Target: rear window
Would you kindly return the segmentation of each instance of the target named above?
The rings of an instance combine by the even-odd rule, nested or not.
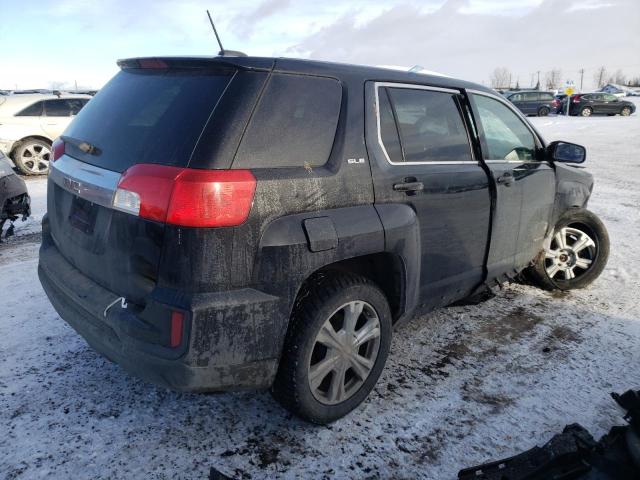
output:
[[[43,112],[43,101],[39,101],[31,105],[16,113],[16,116],[41,116]]]
[[[231,78],[230,72],[213,73],[196,71],[127,69],[120,72],[83,108],[63,134],[69,137],[92,144],[100,151],[99,155],[87,155],[74,148],[66,149],[69,154],[91,164],[114,171],[121,172],[136,163],[150,163],[177,166],[187,166],[192,152],[209,117]]]
[[[341,85],[337,80],[324,77],[304,76],[285,74],[273,74],[252,117],[234,160],[233,168],[257,168],[322,166],[327,162],[332,149],[341,106]]]

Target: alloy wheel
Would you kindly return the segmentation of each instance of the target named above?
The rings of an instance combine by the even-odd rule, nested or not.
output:
[[[581,115],[584,117],[588,117],[591,116],[592,112],[593,111],[589,108],[585,108],[581,111]]]
[[[32,144],[27,146],[22,153],[22,165],[30,172],[36,174],[42,174],[48,172],[49,166],[51,151],[47,145],[41,144]]]
[[[316,336],[308,368],[309,387],[315,399],[326,405],[335,405],[348,399],[356,393],[369,376],[374,366],[380,346],[381,336],[380,319],[374,308],[368,303],[361,301],[352,301],[340,307],[326,320]]]
[[[576,227],[567,226],[556,232],[553,237],[549,248],[545,250],[545,269],[549,279],[563,280],[567,281],[580,277],[590,269],[595,259],[597,251],[597,247],[590,235]]]
[[[621,114],[623,116],[628,116],[632,113],[631,112],[630,108],[626,107],[622,109]]]

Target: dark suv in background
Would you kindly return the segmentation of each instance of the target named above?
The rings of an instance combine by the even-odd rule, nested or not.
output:
[[[562,162],[584,162],[584,147],[557,141],[548,146],[514,106],[491,90],[465,81],[407,72],[300,60],[245,57],[145,58],[120,61],[121,71],[90,101],[54,145],[38,273],[44,289],[59,314],[97,350],[138,376],[174,389],[192,391],[269,388],[284,406],[312,422],[327,423],[349,412],[366,398],[380,375],[390,349],[392,329],[415,315],[476,295],[525,271],[532,282],[546,289],[577,289],[591,283],[603,269],[609,252],[606,228],[586,207],[593,185],[592,175]]]
[[[554,96],[552,92],[536,91],[520,91],[516,92],[507,92],[504,96],[517,107],[520,111],[526,115],[546,116],[550,113],[555,113],[554,104],[553,105]]]
[[[614,115],[619,114],[623,116],[628,116],[635,112],[636,107],[633,102],[622,100],[614,95],[607,93],[589,93],[585,94],[579,94],[571,96],[569,115],[578,115],[587,117],[596,114],[601,114]]]

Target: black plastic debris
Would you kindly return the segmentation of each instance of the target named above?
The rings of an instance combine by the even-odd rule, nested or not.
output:
[[[577,424],[567,425],[561,434],[556,435],[542,447],[537,446],[527,451],[509,458],[461,470],[458,474],[458,480],[635,480],[640,479],[640,391],[630,390],[621,395],[613,393],[612,398],[627,412],[623,418],[630,424],[626,426],[615,426],[597,442],[586,429]]]

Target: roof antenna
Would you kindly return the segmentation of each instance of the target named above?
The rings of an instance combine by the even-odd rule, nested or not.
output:
[[[239,51],[225,50],[222,44],[216,28],[213,21],[210,13],[208,9],[206,11],[217,41],[220,47],[220,51],[219,51],[218,55],[223,57],[238,56],[248,56],[244,53]]]

